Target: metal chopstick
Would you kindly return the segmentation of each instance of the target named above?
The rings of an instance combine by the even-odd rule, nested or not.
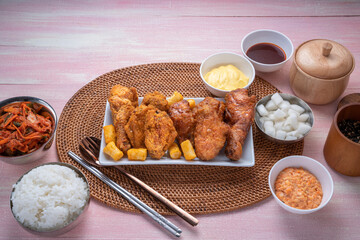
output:
[[[149,216],[163,227],[174,235],[180,237],[182,230],[168,220],[153,209],[141,201],[133,195],[109,178],[96,168],[92,166],[87,163],[80,157],[71,151],[68,151],[68,155],[73,159],[84,167],[117,192],[143,212]]]

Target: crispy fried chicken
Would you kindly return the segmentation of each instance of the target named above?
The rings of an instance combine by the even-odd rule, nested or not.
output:
[[[131,144],[134,148],[145,148],[145,127],[146,115],[149,110],[153,110],[155,109],[152,105],[147,106],[142,104],[134,110],[131,115],[126,125],[125,124],[125,129],[127,136],[130,140]]]
[[[215,99],[210,97],[206,97],[203,101],[198,104],[194,109],[195,119],[196,123],[194,135],[195,149],[197,157],[202,160],[210,160],[214,158],[219,152],[225,144],[226,138],[229,128],[227,124],[223,122],[223,117],[225,109],[225,104]]]
[[[242,153],[242,148],[250,127],[254,120],[254,109],[256,101],[256,97],[254,96],[249,97],[247,89],[237,89],[232,91],[225,96],[226,106],[227,110],[225,116],[227,123],[231,126],[227,139],[227,145],[225,149],[225,153],[228,158],[232,160],[240,160]]]
[[[125,152],[131,148],[130,142],[127,136],[124,128],[130,117],[135,108],[134,107],[131,103],[130,101],[124,101],[123,99],[123,104],[115,114],[113,114],[113,124],[115,128],[116,136],[116,146],[121,150]]]
[[[174,142],[177,135],[175,128],[172,121],[166,112],[156,109],[152,109],[147,111],[145,123],[145,145],[148,150],[150,156],[155,159],[160,159],[165,153],[173,142]]]
[[[148,93],[145,95],[141,104],[144,105],[151,105],[158,109],[162,111],[167,111],[169,107],[168,105],[168,101],[167,101],[165,96],[161,93],[157,91],[152,92],[154,93]]]
[[[130,100],[133,106],[136,107],[138,106],[138,96],[136,88],[132,87],[129,88],[121,85],[114,85],[111,90],[110,92],[109,99],[110,105],[114,105],[113,107],[119,106],[117,105],[116,104],[116,99],[119,98],[126,99]],[[112,97],[116,97],[115,98],[113,101]],[[115,111],[117,111],[116,109],[115,107]]]
[[[195,121],[192,110],[188,102],[189,101],[183,100],[182,101],[172,104],[169,109],[169,115],[174,124],[176,130],[178,134],[177,139],[179,143],[181,143],[186,140],[190,140],[193,145],[194,145],[194,137]]]
[[[109,98],[108,99],[112,113],[113,122],[115,129],[117,138],[116,142],[116,146],[121,150],[125,152],[131,148],[130,142],[127,136],[124,128],[126,123],[127,123],[130,116],[133,111],[138,104],[138,97],[136,89],[132,87],[130,88],[119,85],[114,85],[111,90]]]

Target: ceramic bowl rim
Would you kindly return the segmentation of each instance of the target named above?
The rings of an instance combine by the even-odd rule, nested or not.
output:
[[[241,58],[245,60],[245,62],[247,62],[251,68],[251,71],[253,76],[251,79],[249,76],[249,81],[247,85],[242,88],[246,89],[249,88],[255,79],[256,75],[255,73],[255,69],[253,65],[247,58],[242,55],[236,53],[230,52],[218,52],[220,53],[215,53],[209,56],[203,60],[200,66],[200,68],[199,70],[201,78],[206,85],[207,86],[220,92],[225,93],[231,92],[233,90],[225,90],[219,89],[210,85],[210,84],[206,82],[203,76],[202,71],[204,63],[211,58],[221,54],[227,54],[236,56]]]
[[[241,42],[241,49],[244,56],[251,61],[252,61],[261,66],[268,67],[274,67],[282,65],[289,61],[294,55],[294,47],[292,42],[291,39],[284,34],[278,31],[270,29],[260,29],[250,32],[244,36]],[[285,38],[290,44],[291,48],[290,56],[287,56],[285,60],[279,63],[271,64],[267,64],[256,61],[247,56],[246,51],[245,53],[244,47],[243,45],[246,39],[247,38],[252,34],[256,33],[258,32],[269,32],[278,34]],[[283,48],[280,46],[279,46],[279,47]]]
[[[288,211],[292,210],[296,212],[296,214],[306,214],[314,212],[319,210],[326,206],[331,199],[333,195],[334,189],[334,183],[330,173],[325,167],[325,166],[316,160],[312,158],[302,155],[293,155],[285,157],[284,157],[274,164],[269,173],[268,178],[268,182],[270,190],[273,196],[277,200],[276,202]],[[310,209],[298,209],[290,206],[284,203],[276,196],[275,192],[271,183],[271,177],[275,168],[283,162],[285,162],[294,157],[298,157],[300,158],[307,159],[304,161],[309,161],[314,163],[315,165],[319,166],[319,168],[323,170],[327,177],[330,182],[330,194],[328,198],[321,204],[316,208]],[[306,169],[309,171],[317,178],[319,178],[310,170],[312,169]],[[299,162],[298,166],[301,166],[301,162]]]

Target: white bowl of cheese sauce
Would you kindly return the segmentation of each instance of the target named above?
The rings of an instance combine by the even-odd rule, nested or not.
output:
[[[255,78],[255,70],[251,62],[244,57],[240,55],[234,53],[226,52],[214,54],[206,58],[202,63],[200,67],[200,75],[204,83],[209,91],[214,95],[218,97],[224,97],[229,92],[238,88],[243,88],[247,89],[251,85]]]

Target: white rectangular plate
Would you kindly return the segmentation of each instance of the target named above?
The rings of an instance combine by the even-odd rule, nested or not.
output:
[[[187,161],[183,156],[179,159],[171,159],[167,153],[159,160],[150,159],[149,155],[145,161],[131,161],[124,157],[121,160],[117,161],[112,160],[108,155],[104,154],[102,150],[105,147],[104,132],[102,129],[101,145],[101,149],[99,159],[101,165],[108,165],[106,166],[115,165],[160,165],[158,164],[169,165],[179,164],[188,165],[202,165],[219,166],[242,167],[249,167],[254,166],[255,162],[254,151],[253,138],[252,127],[251,127],[248,134],[243,147],[243,151],[241,159],[238,161],[232,161],[227,158],[224,152],[224,147],[220,152],[215,158],[209,161],[202,161],[197,158],[191,161]],[[107,101],[105,113],[104,122],[103,126],[109,125],[113,123],[111,113],[110,106]],[[201,102],[205,98],[192,98],[197,103]],[[140,104],[143,98],[139,98],[139,104]],[[216,98],[221,101],[225,100],[221,98]]]

